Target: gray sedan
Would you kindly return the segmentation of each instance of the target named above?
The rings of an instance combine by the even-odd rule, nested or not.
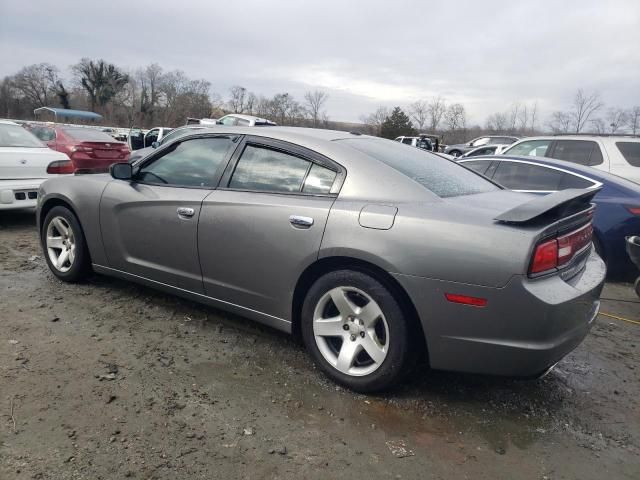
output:
[[[212,127],[191,133],[164,144],[139,162],[112,165],[111,174],[84,175],[48,180],[40,189],[37,220],[47,263],[57,278],[75,283],[92,271],[134,281],[244,316],[301,337],[318,366],[333,380],[364,393],[387,388],[401,380],[414,359],[426,351],[431,368],[515,376],[540,375],[583,341],[597,314],[606,269],[591,244],[594,190],[568,190],[542,197],[508,191],[462,166],[438,156],[393,141],[344,132],[295,128]]]

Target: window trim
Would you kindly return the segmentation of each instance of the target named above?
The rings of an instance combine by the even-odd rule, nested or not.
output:
[[[246,135],[239,143],[220,180],[218,186],[219,190],[266,194],[313,197],[337,197],[346,177],[346,169],[341,165],[325,156],[304,147],[286,141],[265,137]],[[232,176],[247,145],[279,151],[288,155],[297,157],[310,163],[303,179],[300,191],[292,192],[284,192],[248,189],[233,188],[229,187]],[[329,193],[313,193],[303,192],[304,183],[314,163],[337,173]]]
[[[476,158],[475,161],[494,161],[498,162],[498,166],[496,168],[496,172],[500,163],[504,162],[521,163],[551,169],[567,174],[573,175],[587,181],[591,182],[593,185],[586,188],[587,190],[599,188],[604,184],[594,179],[586,176],[560,167],[544,164],[533,161],[506,158],[500,159],[493,158],[489,159]],[[519,189],[511,191],[526,193],[553,193],[560,190],[523,190]],[[472,159],[464,159],[458,163],[463,163],[468,161],[472,161]]]
[[[160,146],[156,151],[148,157],[142,159],[142,162],[137,162],[133,164],[133,175],[130,182],[134,184],[173,188],[181,188],[207,190],[215,190],[219,188],[220,182],[226,168],[241,142],[237,140],[242,136],[226,133],[204,134],[200,133],[177,139],[176,140]],[[221,138],[227,138],[236,144],[236,147],[229,150],[219,166],[213,174],[212,179],[212,184],[209,186],[199,186],[145,182],[141,181],[136,178],[142,168],[147,165],[155,161],[166,153],[165,151],[186,141],[197,139],[212,138]]]

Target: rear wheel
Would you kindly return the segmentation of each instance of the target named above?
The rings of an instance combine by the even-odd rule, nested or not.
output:
[[[330,272],[318,279],[309,290],[303,306],[301,327],[304,343],[318,365],[334,381],[360,392],[371,392],[388,388],[401,379],[406,370],[410,354],[409,334],[406,319],[396,299],[384,285],[368,274],[349,270]]]
[[[449,153],[454,157],[459,157],[461,154],[461,152],[457,150],[453,150]]]
[[[45,259],[52,273],[62,280],[68,282],[76,282],[83,279],[90,272],[90,260],[83,232],[76,217],[67,207],[57,206],[49,211],[45,219],[41,233]]]

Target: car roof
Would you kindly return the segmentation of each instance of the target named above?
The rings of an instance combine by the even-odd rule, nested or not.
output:
[[[271,122],[270,120],[260,117],[250,115],[235,113],[231,113],[220,118],[229,117],[235,117],[243,119],[248,121],[263,122]]]
[[[541,135],[521,138],[520,141],[541,140],[589,140],[602,139],[600,140],[609,139],[618,139],[626,141],[631,141],[640,142],[640,137],[629,134],[614,134],[610,135],[604,134],[558,134],[554,135]]]

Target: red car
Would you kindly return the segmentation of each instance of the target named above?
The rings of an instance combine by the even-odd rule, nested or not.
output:
[[[108,171],[110,164],[128,161],[130,153],[128,146],[123,142],[119,142],[106,133],[92,128],[54,125],[31,125],[26,127],[50,148],[66,154],[70,160],[68,164],[61,167],[60,173],[89,172],[95,173]]]

